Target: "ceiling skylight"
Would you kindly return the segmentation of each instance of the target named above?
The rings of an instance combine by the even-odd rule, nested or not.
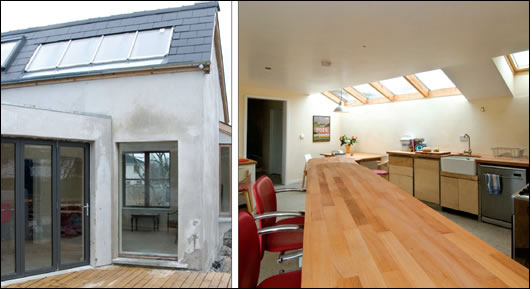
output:
[[[417,73],[416,76],[429,90],[435,90],[455,87],[454,83],[452,82],[442,70],[438,69],[437,70],[427,71],[428,72]]]
[[[394,78],[380,81],[380,83],[393,93],[395,95],[401,95],[405,94],[418,93],[418,91],[406,80],[402,77],[398,77]]]
[[[356,90],[363,95],[368,99],[370,99],[384,97],[384,96],[370,85],[368,84],[361,84],[363,85],[359,85],[352,87]]]
[[[511,56],[515,65],[517,69],[524,69],[529,67],[529,51],[527,50],[528,51],[524,51],[516,53],[511,54]]]
[[[337,96],[337,97],[342,98],[343,101],[348,102],[354,102],[355,100],[353,96],[352,96],[347,92],[343,89],[338,89],[330,91]]]

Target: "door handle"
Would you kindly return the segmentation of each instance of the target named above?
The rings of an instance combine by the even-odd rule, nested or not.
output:
[[[85,207],[84,205],[83,208],[84,209],[86,210],[86,217],[89,217],[89,210],[90,206],[89,208],[89,203],[86,203]]]

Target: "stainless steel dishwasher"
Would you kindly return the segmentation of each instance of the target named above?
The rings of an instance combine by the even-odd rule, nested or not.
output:
[[[483,165],[480,165],[478,170],[480,178],[480,204],[481,220],[484,222],[490,223],[508,228],[512,228],[512,213],[513,209],[512,194],[513,194],[521,190],[526,184],[526,170],[522,169],[507,167]],[[500,176],[501,193],[498,195],[492,195],[487,192],[485,181],[485,174],[495,174]]]

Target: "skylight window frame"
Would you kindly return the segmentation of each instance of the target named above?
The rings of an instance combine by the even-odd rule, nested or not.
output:
[[[518,68],[514,59],[513,58],[512,54],[509,54],[505,55],[506,60],[508,63],[511,70],[514,75],[527,72],[529,71],[529,67],[522,68]]]
[[[1,40],[0,44],[4,44],[14,42],[16,42],[14,46],[6,57],[4,62],[0,63],[1,65],[1,71],[3,71],[7,70],[18,54],[22,47],[25,43],[26,39],[25,36],[17,36],[13,37],[7,37]]]
[[[70,39],[62,53],[55,67],[51,67],[29,70],[29,68],[38,54],[43,45],[53,44],[52,43],[40,44],[34,52],[24,70],[25,73],[30,73],[48,71],[59,72],[63,69],[69,69],[79,67],[89,67],[102,66],[115,63],[122,63],[126,64],[132,62],[158,59],[162,59],[168,55],[171,47],[171,43],[174,32],[174,26],[169,27],[163,27],[155,29],[143,30],[138,30],[134,32],[135,34],[127,55],[127,59],[111,60],[95,62],[95,59],[100,49],[105,36],[119,35],[120,34],[101,35],[99,41],[98,45],[89,63],[82,63],[62,66],[60,65],[72,41],[88,39],[90,38],[74,39]],[[150,31],[160,30],[161,29],[168,29],[170,30],[168,39],[166,45],[165,53],[142,57],[131,57],[137,38],[139,33]],[[133,33],[133,31],[122,33],[121,34]],[[67,42],[66,40],[64,41],[55,42],[53,43]],[[97,37],[89,37],[93,39]]]

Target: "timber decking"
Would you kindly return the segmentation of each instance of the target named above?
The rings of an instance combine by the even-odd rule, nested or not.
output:
[[[124,266],[108,266],[99,268],[85,270],[37,279],[1,287],[4,288],[232,288],[231,274],[214,272],[201,273],[162,269],[143,268]]]

